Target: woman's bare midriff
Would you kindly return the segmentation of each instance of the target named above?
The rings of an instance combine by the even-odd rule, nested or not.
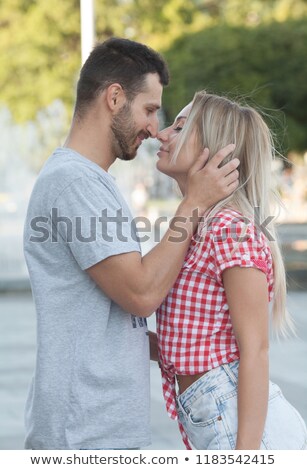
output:
[[[178,385],[179,390],[179,394],[181,394],[190,386],[196,381],[206,374],[206,372],[201,372],[203,373],[192,375],[176,375],[176,377]]]

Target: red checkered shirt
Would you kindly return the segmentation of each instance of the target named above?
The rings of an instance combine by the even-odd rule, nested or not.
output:
[[[249,220],[236,211],[229,209],[224,209],[217,213],[207,226],[207,230],[201,237],[199,234],[193,237],[182,268],[173,287],[157,311],[157,328],[159,355],[164,396],[168,413],[171,418],[177,419],[176,400],[175,375],[193,375],[205,372],[224,364],[239,359],[239,351],[232,327],[229,311],[222,279],[222,274],[225,269],[236,266],[258,268],[267,275],[269,301],[273,295],[273,270],[271,252],[264,234]]]

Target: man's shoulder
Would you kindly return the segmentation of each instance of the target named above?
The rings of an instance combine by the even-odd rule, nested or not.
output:
[[[106,177],[105,173],[100,167],[84,157],[83,157],[70,149],[64,148],[57,148],[46,162],[40,173],[39,178],[47,178],[54,179],[57,181],[73,181],[81,177],[97,179],[98,178],[104,179]]]
[[[87,188],[91,188],[95,185],[100,188],[100,191],[104,191],[112,185],[113,181],[110,175],[97,165],[68,148],[57,148],[47,160],[39,174],[35,185],[38,192],[46,192],[51,193],[56,197],[70,188],[74,190],[79,187],[85,192]]]

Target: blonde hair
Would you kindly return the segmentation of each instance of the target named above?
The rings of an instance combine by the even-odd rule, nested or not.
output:
[[[255,208],[257,208],[260,221],[265,221],[271,214],[273,199],[279,206],[280,202],[278,197],[273,191],[271,181],[271,168],[272,160],[276,157],[272,135],[267,125],[259,113],[251,107],[241,105],[224,97],[213,95],[202,91],[195,94],[190,113],[181,133],[174,156],[174,161],[192,134],[194,134],[196,145],[195,151],[199,154],[204,147],[211,149],[209,159],[222,148],[231,143],[236,145],[234,152],[224,159],[224,164],[234,158],[240,159],[239,174],[239,187],[231,196],[215,205],[206,216],[206,220],[212,217],[222,208],[235,208],[249,219],[253,218]],[[273,316],[273,326],[278,333],[285,335],[290,331],[294,331],[293,322],[286,308],[286,283],[285,270],[281,253],[278,245],[276,231],[273,220],[270,229],[272,240],[267,239],[272,254],[274,275],[274,295],[272,312]]]

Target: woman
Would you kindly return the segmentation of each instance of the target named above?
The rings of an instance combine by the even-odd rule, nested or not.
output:
[[[273,324],[280,333],[285,334],[293,329],[291,320],[286,310],[286,288],[284,267],[277,243],[270,210],[271,198],[270,174],[274,148],[269,130],[259,113],[250,107],[242,106],[225,98],[199,91],[191,103],[183,109],[172,125],[159,133],[161,144],[157,168],[176,180],[183,195],[189,169],[200,150],[205,147],[210,148],[210,155],[214,155],[218,149],[232,142],[236,147],[230,158],[240,158],[240,184],[234,194],[211,209],[202,220],[189,248],[183,267],[174,286],[157,312],[157,326],[159,358],[163,381],[163,390],[169,415],[178,421],[187,448],[210,449],[302,449],[307,447],[307,436],[305,423],[298,413],[284,398],[278,386],[269,381],[269,302],[272,301]]]

